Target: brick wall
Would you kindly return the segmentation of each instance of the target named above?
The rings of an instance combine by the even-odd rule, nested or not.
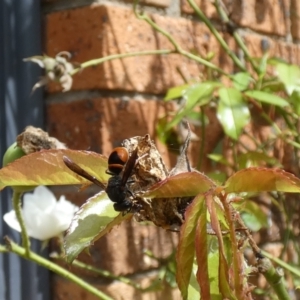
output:
[[[46,100],[47,131],[74,149],[89,149],[106,155],[125,138],[148,133],[154,138],[157,120],[173,107],[161,101],[168,88],[184,83],[177,69],[188,79],[197,78],[203,70],[202,66],[177,54],[165,56],[143,56],[110,61],[98,66],[83,70],[75,76],[72,90],[63,94],[59,85],[49,84]],[[112,54],[160,49],[172,49],[172,45],[143,21],[137,20],[132,11],[132,1],[97,1],[97,4],[87,0],[67,1],[43,1],[44,21],[44,52],[51,57],[63,50],[72,53],[72,61],[82,62]],[[269,46],[271,55],[280,56],[298,65],[300,61],[300,54],[298,42],[300,38],[300,5],[298,0],[224,0],[225,7],[238,28],[253,56],[259,56],[263,53],[265,45]],[[158,257],[166,257],[171,253],[177,240],[177,234],[166,232],[158,228],[129,222],[115,229],[105,237],[96,242],[89,255],[85,254],[80,255],[80,259],[97,267],[106,268],[115,274],[129,275],[146,284],[157,270],[157,262],[143,254],[143,249],[149,249]],[[210,52],[215,52],[213,62],[226,71],[234,70],[232,64],[205,25],[197,21],[186,1],[172,0],[144,0],[144,9],[153,15],[155,21],[172,35],[185,50],[194,50],[204,56]],[[72,267],[74,271],[116,299],[180,299],[179,292],[167,290],[142,294],[127,285],[116,282],[110,282]],[[94,297],[64,279],[53,275],[53,299],[94,299]],[[207,129],[209,133],[205,147],[205,153],[209,153],[217,144],[223,131],[214,116],[207,111],[210,123]],[[55,192],[63,193],[80,206],[86,198],[96,192],[96,188],[77,194],[74,188],[59,188]],[[223,27],[212,4],[206,0],[197,0],[198,5],[222,31]],[[168,166],[174,165],[176,157],[157,141],[160,150]],[[223,36],[234,50],[236,47],[230,34],[223,31]],[[191,151],[198,152],[198,143],[194,143]],[[209,170],[209,162],[205,162],[202,170]]]

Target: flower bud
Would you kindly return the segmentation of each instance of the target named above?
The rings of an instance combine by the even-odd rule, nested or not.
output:
[[[24,151],[19,147],[18,147],[16,142],[14,142],[6,151],[3,157],[3,167],[17,159],[21,158],[22,156],[26,155]]]
[[[3,157],[3,162],[2,160],[3,167],[4,167],[10,163],[11,163],[25,155],[26,155],[24,151],[18,146],[16,142],[14,142],[6,151]],[[13,189],[18,192],[24,192],[33,190],[36,186],[12,186]]]

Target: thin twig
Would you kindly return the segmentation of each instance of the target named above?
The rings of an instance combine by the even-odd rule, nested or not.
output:
[[[7,247],[6,245],[7,250],[16,254],[24,258],[34,262],[41,266],[46,268],[67,279],[75,283],[80,286],[87,291],[98,297],[99,299],[108,300],[113,300],[113,299],[100,291],[80,278],[63,268],[47,259],[42,257],[35,253],[30,251],[29,257],[26,253],[26,249],[18,245],[12,241],[8,237],[4,237]]]
[[[138,12],[136,2],[134,5],[134,12],[136,16],[138,19],[146,21],[149,25],[168,39],[170,43],[174,46],[175,50],[174,49],[173,53],[178,53],[201,64],[222,74],[229,77],[231,76],[223,70],[212,63],[200,57],[182,49],[180,45],[176,42],[172,35],[163,29],[148,16],[147,14]]]
[[[230,48],[221,35],[206,16],[204,14],[196,4],[193,0],[187,0],[190,5],[198,16],[205,24],[209,29],[211,32],[215,37],[221,46],[228,55],[240,70],[247,72],[247,68],[244,65]]]
[[[21,197],[22,193],[21,192],[17,192],[14,188],[13,195],[13,207],[15,211],[17,219],[19,223],[21,228],[22,246],[25,248],[26,252],[26,256],[29,257],[30,253],[30,240],[27,231],[22,214],[21,203]]]
[[[152,55],[158,55],[171,54],[175,52],[172,50],[163,49],[161,50],[151,50],[135,52],[115,54],[87,61],[83,63],[77,68],[73,70],[70,74],[72,76],[84,69],[89,67],[98,65],[107,61],[129,57],[139,56]]]
[[[241,37],[235,29],[232,34],[236,42],[243,52],[245,56],[245,57],[249,62],[251,65],[253,69],[258,74],[260,73],[260,69],[252,58],[247,47],[246,46]],[[228,16],[223,8],[220,3],[220,0],[215,0],[214,2],[214,6],[215,6],[218,13],[220,17],[226,25],[230,23],[230,20]]]

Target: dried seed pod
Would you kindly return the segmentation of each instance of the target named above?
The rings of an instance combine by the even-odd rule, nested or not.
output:
[[[151,140],[149,135],[142,137],[135,137],[125,140],[121,146],[125,147],[131,154],[136,148],[138,152],[138,157],[132,178],[133,182],[130,186],[131,191],[134,193],[134,199],[132,200],[139,209],[133,213],[137,221],[151,221],[156,225],[163,228],[175,231],[178,231],[184,220],[184,214],[187,207],[192,201],[194,197],[162,198],[157,198],[151,199],[143,197],[143,193],[147,191],[152,185],[169,177],[184,172],[192,171],[190,165],[187,155],[187,150],[190,139],[190,131],[188,126],[188,135],[183,146],[182,150],[175,168],[168,172],[160,154],[157,149],[153,141]]]
[[[37,128],[32,126],[26,126],[25,131],[18,135],[16,139],[17,145],[19,147],[27,154],[43,150],[44,149],[66,149],[66,146],[54,137],[50,137],[47,132],[43,131],[41,128]]]

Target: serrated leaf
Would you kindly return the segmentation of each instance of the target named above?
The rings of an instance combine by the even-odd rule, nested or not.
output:
[[[247,72],[240,72],[238,73],[237,73],[232,76],[233,82],[233,87],[238,90],[241,91],[246,90],[250,82],[251,78],[251,75]]]
[[[200,215],[204,200],[204,195],[198,195],[194,200],[188,207],[185,213],[185,221],[181,227],[180,234],[179,242],[176,255],[177,267],[176,277],[177,283],[181,293],[183,299],[188,299],[188,290],[189,284],[191,277],[194,259],[195,251],[195,240],[196,226]]]
[[[228,179],[225,184],[225,191],[228,193],[253,192],[271,191],[300,193],[300,179],[296,177],[292,174],[280,169],[271,169],[259,167],[254,167],[241,170],[237,172]]]
[[[224,129],[225,133],[230,137],[235,140],[237,140],[241,133],[245,125],[249,124],[250,118],[250,112],[248,107],[244,101],[241,92],[233,88],[219,88],[219,94],[220,100],[218,106],[217,116]]]
[[[107,168],[107,159],[105,156],[89,151],[79,151],[66,149],[56,150],[45,150],[26,155],[8,165],[0,170],[0,190],[7,186],[26,186],[49,185],[65,185],[86,184],[90,182],[70,170],[65,165],[63,161],[63,156],[67,156],[83,168],[92,175],[102,182],[106,182],[109,177],[105,172]]]
[[[151,187],[147,192],[142,195],[143,197],[152,198],[161,198],[182,197],[186,197],[195,196],[199,194],[207,191],[215,186],[214,182],[209,178],[203,174],[199,172],[194,171],[190,172],[181,173],[171,177],[166,178],[166,179],[159,182]]]
[[[64,247],[65,247],[66,256],[68,263],[71,263],[85,248],[90,246],[93,242],[111,230],[113,226],[117,225],[130,216],[129,214],[124,216],[118,212],[115,211],[113,207],[113,202],[108,197],[106,193],[102,191],[89,199],[84,203],[74,217],[65,237]]]
[[[284,99],[274,94],[269,93],[262,91],[256,90],[252,90],[244,93],[247,96],[253,98],[258,101],[276,106],[281,107],[289,106],[289,103]]]

